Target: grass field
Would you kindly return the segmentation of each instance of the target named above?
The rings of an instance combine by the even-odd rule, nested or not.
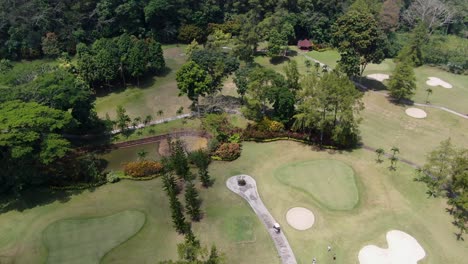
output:
[[[139,231],[145,222],[145,214],[138,211],[125,211],[123,212],[104,217],[85,219],[75,219],[61,220],[52,224],[46,228],[43,235],[45,244],[48,250],[48,255],[47,262],[52,264],[57,263],[99,263],[100,259],[109,251],[113,248],[124,242]]]
[[[185,56],[181,55],[184,51],[184,45],[177,46],[172,45],[163,47],[166,64],[168,68],[168,72],[160,76],[156,76],[141,85],[143,87],[128,87],[124,90],[113,92],[104,96],[98,97],[96,101],[96,111],[100,117],[105,117],[107,113],[111,118],[115,117],[116,105],[122,105],[126,109],[128,114],[132,118],[139,116],[144,118],[147,115],[152,115],[154,119],[160,119],[175,116],[179,107],[184,107],[184,113],[189,113],[189,107],[191,103],[186,96],[179,97],[175,76],[176,72],[185,61]],[[159,116],[157,113],[159,110],[163,110],[163,114]]]
[[[374,153],[363,150],[348,152],[318,152],[298,143],[285,141],[272,143],[243,143],[243,155],[235,162],[215,162],[210,167],[210,173],[216,180],[212,188],[202,190],[204,218],[201,222],[193,224],[194,232],[200,237],[203,244],[216,243],[220,251],[225,252],[229,263],[280,263],[271,239],[264,227],[246,202],[225,187],[225,180],[231,176],[242,173],[252,175],[256,179],[260,195],[266,206],[281,225],[300,263],[310,263],[315,256],[319,263],[332,263],[326,249],[328,244],[332,245],[337,256],[337,263],[357,263],[357,255],[360,248],[370,243],[385,247],[385,233],[392,229],[399,229],[415,237],[428,253],[422,264],[451,263],[462,263],[467,257],[468,245],[455,239],[451,218],[445,211],[445,201],[441,199],[430,199],[426,197],[424,185],[413,181],[414,170],[400,163],[396,172],[387,170],[388,163],[376,164]],[[176,257],[176,245],[182,238],[172,229],[168,201],[162,189],[160,178],[145,182],[125,181],[72,195],[67,202],[57,201],[21,211],[11,210],[0,215],[0,260],[4,263],[30,263],[45,262],[47,258],[47,249],[43,242],[42,234],[48,226],[63,219],[104,217],[127,210],[137,210],[146,214],[146,223],[137,234],[124,243],[114,248],[104,256],[101,263],[153,263],[162,260]],[[279,168],[302,162],[331,159],[350,165],[355,173],[355,178],[360,200],[354,209],[346,211],[330,210],[322,206],[310,195],[279,181],[274,175]],[[285,216],[288,208],[302,206],[312,210],[317,218],[314,227],[306,231],[298,231],[288,226]],[[318,188],[314,192],[329,192],[330,190]],[[327,180],[320,177],[316,180]]]
[[[354,176],[354,172],[352,168],[343,162],[335,160],[316,160],[304,162],[294,163],[278,168],[273,175],[281,182],[308,194],[315,198],[317,203],[328,209],[335,210],[349,210],[355,207],[359,200],[359,196]]]
[[[460,147],[468,148],[468,121],[462,118],[441,110],[425,107],[419,107],[427,112],[428,116],[424,119],[417,119],[410,117],[405,114],[406,107],[393,104],[389,102],[387,97],[374,92],[369,92],[364,95],[365,110],[362,113],[363,120],[360,126],[363,143],[375,148],[383,147],[387,152],[394,146],[398,147],[401,151],[399,156],[410,160],[420,165],[424,164],[426,155],[436,147],[445,139],[450,138],[454,144]]]

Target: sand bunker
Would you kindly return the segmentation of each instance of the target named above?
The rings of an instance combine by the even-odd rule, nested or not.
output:
[[[441,86],[448,89],[452,88],[452,86],[451,84],[444,81],[439,78],[435,77],[428,77],[429,80],[426,81],[426,84],[430,86]]]
[[[298,230],[305,230],[310,228],[313,226],[315,219],[314,214],[309,210],[305,208],[301,207],[294,207],[287,211],[286,218],[289,225]]]
[[[412,116],[411,117],[420,119],[425,118],[427,117],[427,113],[423,110],[418,108],[407,108],[405,112],[408,116]]]
[[[426,254],[424,250],[415,238],[401,231],[393,230],[388,232],[386,236],[388,245],[388,249],[383,249],[373,245],[366,246],[361,249],[358,256],[360,264],[417,264],[418,261],[424,258]]]
[[[382,82],[385,80],[389,79],[389,75],[387,74],[371,74],[366,76],[367,78],[376,80]]]

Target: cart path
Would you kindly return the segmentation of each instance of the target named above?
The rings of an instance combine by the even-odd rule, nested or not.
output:
[[[257,188],[256,182],[251,176],[245,175],[238,175],[229,178],[226,182],[227,187],[232,191],[240,196],[246,200],[263,223],[267,229],[270,235],[273,240],[279,255],[281,259],[283,264],[297,264],[296,259],[287,239],[282,229],[278,234],[273,228],[273,224],[277,222],[275,220],[263,203],[258,193]],[[237,183],[237,177],[243,177],[246,182],[246,186],[239,186]]]
[[[443,106],[434,105],[430,104],[417,103],[413,103],[413,105],[423,107],[427,107],[439,109],[455,115],[461,117],[465,119],[468,119],[468,115],[467,114],[463,114]],[[386,93],[375,91],[370,90],[369,88],[360,83],[356,82],[354,82],[356,86],[364,90],[374,92],[385,96],[389,95]],[[304,57],[315,62],[320,64],[321,67],[327,66],[326,67],[330,68],[329,66],[305,54],[302,54]]]

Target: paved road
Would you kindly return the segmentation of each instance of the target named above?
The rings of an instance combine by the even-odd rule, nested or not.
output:
[[[278,252],[283,264],[297,264],[294,254],[285,235],[284,236],[283,229],[279,234],[272,228],[274,223],[277,223],[263,203],[258,193],[257,189],[256,182],[251,176],[245,175],[238,175],[229,178],[226,183],[227,187],[232,191],[240,196],[246,200],[263,223],[267,229],[274,242]],[[237,181],[238,177],[243,177],[246,182],[246,186],[238,186]]]

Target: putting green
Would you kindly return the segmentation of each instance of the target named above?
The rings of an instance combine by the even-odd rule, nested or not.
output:
[[[60,220],[48,226],[43,232],[44,242],[48,250],[48,254],[47,263],[99,263],[100,259],[108,252],[115,247],[123,243],[140,230],[145,222],[145,214],[138,211],[129,210],[103,217],[86,219],[72,219]]]
[[[336,160],[314,160],[305,162],[291,163],[280,167],[275,170],[274,175],[279,181],[285,184],[309,194],[321,205],[332,210],[349,210],[355,207],[359,200],[359,195],[354,176],[354,172],[352,168],[343,162]]]

